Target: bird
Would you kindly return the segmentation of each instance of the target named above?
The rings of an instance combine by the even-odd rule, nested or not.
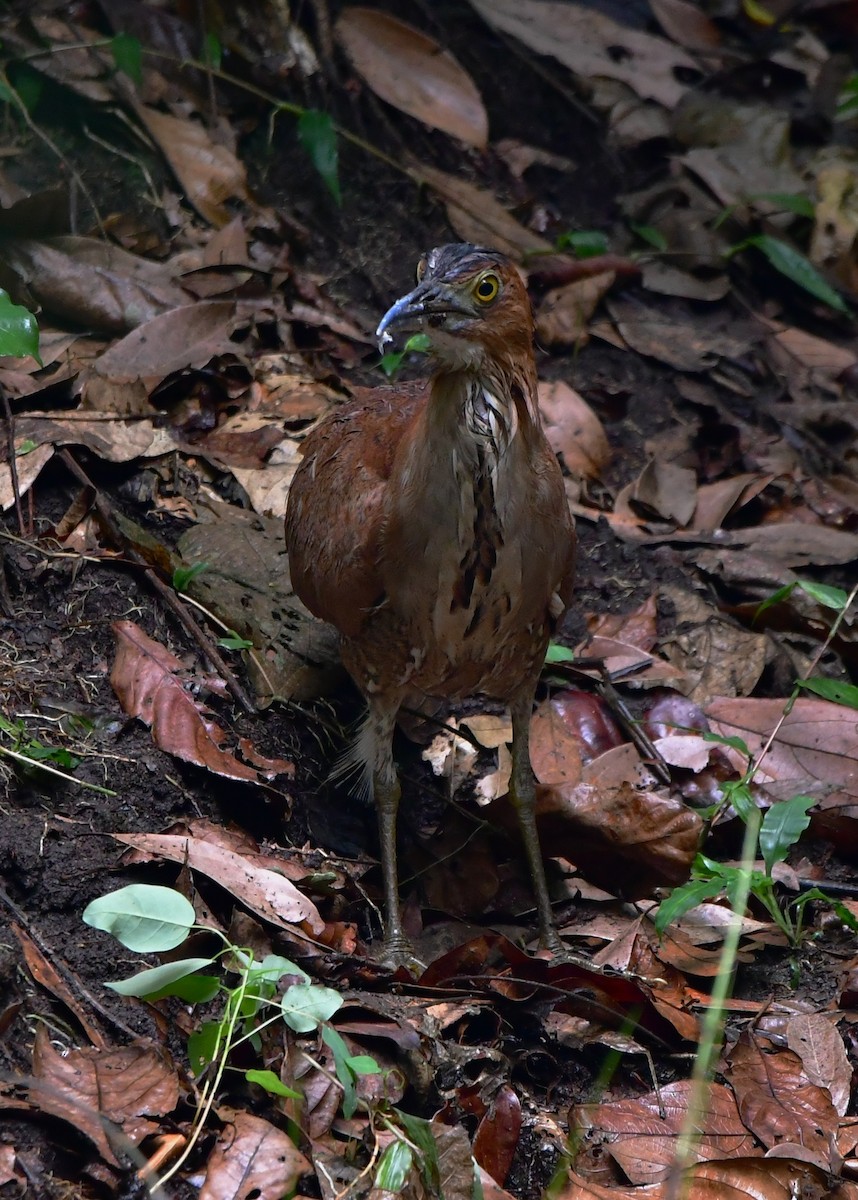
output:
[[[399,708],[432,698],[452,703],[477,695],[507,704],[512,723],[510,798],[516,811],[536,903],[541,947],[562,956],[564,947],[555,927],[535,820],[535,782],[529,755],[529,728],[537,685],[551,633],[572,598],[577,540],[559,463],[547,440],[538,408],[532,310],[524,282],[513,261],[497,250],[456,242],[429,250],[418,261],[415,287],[391,306],[377,328],[380,351],[398,335],[425,333],[431,370],[428,379],[361,389],[308,433],[290,491],[286,517],[286,540],[292,586],[311,612],[340,631],[342,661],[367,703],[367,715],[345,763],[359,772],[362,789],[371,794],[377,810],[384,902],[384,939],[380,958],[386,965],[411,967],[416,957],[403,928],[398,891],[396,821],[401,791],[393,755],[393,736]]]

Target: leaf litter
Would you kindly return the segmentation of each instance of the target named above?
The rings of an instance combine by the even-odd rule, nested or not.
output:
[[[355,107],[380,141],[405,120],[388,149],[410,198],[424,184],[435,241],[455,236],[506,248],[531,283],[541,347],[541,405],[586,545],[579,604],[590,632],[563,630],[577,686],[555,666],[532,726],[543,844],[550,846],[563,935],[594,960],[572,968],[531,957],[488,923],[529,935],[527,884],[507,838],[508,728],[503,713],[471,712],[432,745],[461,813],[441,820],[427,810],[402,853],[411,875],[409,917],[428,970],[394,997],[361,940],[376,884],[346,820],[336,832],[351,853],[331,858],[310,824],[299,848],[279,845],[302,757],[266,754],[236,729],[214,676],[115,610],[119,652],[99,651],[86,678],[112,681],[124,712],[151,728],[151,748],[135,760],[193,790],[205,772],[259,803],[242,821],[266,826],[274,804],[279,834],[263,847],[202,825],[114,818],[102,827],[138,853],[122,870],[168,861],[209,928],[240,929],[260,960],[285,948],[352,1001],[337,1021],[347,1052],[383,1063],[390,1082],[357,1074],[362,1106],[346,1116],[336,1054],[318,1035],[258,1034],[275,1083],[304,1090],[303,1109],[271,1092],[225,1091],[210,1111],[209,1138],[180,1184],[207,1196],[271,1195],[316,1186],[324,1197],[376,1188],[424,1195],[443,1174],[445,1196],[474,1194],[473,1153],[486,1195],[537,1196],[552,1172],[533,1175],[533,1138],[545,1138],[558,1196],[666,1195],[690,1093],[671,1054],[696,1042],[712,978],[730,917],[725,897],[709,895],[657,935],[655,901],[688,878],[715,812],[710,844],[723,859],[736,851],[736,814],[724,800],[788,709],[753,783],[753,801],[766,809],[805,793],[819,864],[778,867],[784,886],[854,858],[858,735],[848,705],[790,692],[796,675],[814,671],[845,698],[858,665],[848,611],[820,663],[815,656],[834,619],[798,581],[850,588],[858,553],[858,483],[854,413],[854,166],[818,80],[836,59],[839,35],[823,4],[811,34],[796,16],[763,48],[753,27],[767,12],[754,4],[710,16],[681,0],[654,0],[646,22],[572,4],[472,5],[472,31],[501,30],[494,56],[545,55],[588,153],[598,112],[606,122],[607,187],[594,207],[572,150],[536,123],[516,149],[494,106],[497,77],[449,24],[343,6],[332,30],[240,16],[196,47],[180,14],[146,4],[105,42],[84,15],[4,17],[4,53],[15,66],[13,108],[38,142],[51,122],[35,94],[45,83],[107,115],[114,143],[133,129],[131,157],[159,206],[159,229],[131,214],[75,216],[67,190],[0,181],[0,282],[39,313],[42,364],[22,355],[0,363],[0,380],[12,406],[0,491],[20,543],[9,542],[15,600],[75,564],[71,590],[89,571],[145,562],[198,607],[242,660],[259,708],[341,690],[335,640],[300,608],[289,588],[278,532],[303,433],[361,381],[378,308],[394,282],[378,273],[368,303],[340,284],[373,254],[310,270],[308,246],[339,220],[327,195],[354,202],[351,179],[336,174]],[[839,1017],[853,999],[847,983],[828,1007],[789,1012],[769,995],[737,1000],[684,1194],[852,1195],[851,1038]],[[151,1155],[169,1124],[191,1139],[194,1123],[164,1042],[170,1019],[192,1033],[196,1017],[163,999],[148,1004],[152,1043],[113,1023],[93,994],[110,970],[83,984],[31,937],[21,910],[18,935],[33,983],[78,1024],[59,1054],[40,1027],[32,1059],[2,1083],[2,1110],[49,1113],[82,1131],[114,1184],[136,1145]],[[301,191],[300,140],[282,132],[294,120],[328,191],[299,215],[290,191],[265,208],[245,136],[275,137]],[[100,478],[38,533],[32,521],[54,486],[61,446],[85,456]],[[394,109],[383,116],[355,79],[335,83],[334,117],[301,107],[324,62],[330,87],[333,35],[368,88]],[[751,907],[740,928],[741,970],[782,952],[782,932]],[[587,1104],[569,1083],[595,1047],[620,1047],[620,1064]],[[225,44],[256,81],[242,103],[221,80]],[[120,490],[147,521],[101,520],[98,502]],[[14,700],[23,727],[3,733],[15,753],[45,685]],[[16,1138],[0,1179],[41,1171]],[[651,1092],[627,1064],[649,1052],[663,1084]],[[68,149],[63,171],[92,210],[88,187]],[[647,168],[622,175],[610,161],[631,148]],[[0,1030],[20,1031],[20,1000],[0,1011]],[[78,818],[59,807],[49,819],[66,834]],[[562,1104],[543,1081],[574,1097],[568,1128]],[[411,1096],[396,1078],[410,1052]],[[52,632],[39,651],[59,655],[60,637]],[[21,644],[8,665],[22,681]]]

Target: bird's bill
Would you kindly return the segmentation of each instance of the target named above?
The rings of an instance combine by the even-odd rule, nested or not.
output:
[[[424,328],[428,318],[454,313],[470,316],[473,312],[465,305],[457,289],[430,281],[421,284],[410,293],[396,301],[384,315],[376,331],[380,353],[384,353],[386,345],[394,339],[390,327],[396,327],[397,332],[404,329],[413,332]]]

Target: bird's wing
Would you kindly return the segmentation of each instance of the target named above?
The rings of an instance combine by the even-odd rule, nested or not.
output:
[[[414,418],[428,400],[428,384],[423,382],[361,390],[307,436],[303,445],[303,459],[291,486],[286,522],[286,537],[292,583],[297,593],[314,614],[336,626],[347,637],[357,636],[368,612],[384,598],[379,568],[380,544],[385,519],[387,487],[396,448]]]

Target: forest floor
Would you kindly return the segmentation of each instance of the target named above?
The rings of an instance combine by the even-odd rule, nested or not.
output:
[[[0,358],[5,410],[0,538],[0,1197],[270,1197],[397,1193],[454,1197],[666,1197],[684,1119],[697,1122],[684,1195],[856,1195],[858,1119],[852,1099],[858,858],[858,341],[855,330],[858,164],[848,5],[816,5],[807,23],[760,4],[426,4],[386,5],[438,44],[343,5],[310,4],[285,29],[276,3],[217,18],[202,36],[181,5],[11,5],[0,20],[7,135],[0,159],[0,287],[38,316],[42,358]],[[562,936],[593,968],[538,954],[531,894],[506,802],[506,715],[476,699],[416,741],[397,735],[403,786],[400,843],[406,921],[427,971],[417,980],[378,965],[380,879],[374,812],[328,777],[361,710],[330,636],[291,594],[281,529],[302,435],[357,384],[383,384],[372,332],[427,249],[457,239],[501,246],[523,266],[535,307],[542,413],[565,472],[580,545],[576,599],[557,636],[582,661],[547,665],[531,735],[552,893]],[[142,957],[82,918],[91,901],[130,884],[175,888],[192,904],[198,928],[179,952],[153,932]],[[716,1071],[700,1112],[688,1083],[712,984],[719,976],[750,811],[765,813]],[[217,968],[220,991],[141,1000],[104,986],[182,955]],[[227,1054],[212,1041],[248,972],[224,938],[270,966]],[[656,907],[693,875],[695,890],[658,931]],[[264,1022],[296,986],[311,1016]],[[328,119],[340,130],[334,174]],[[419,377],[419,354],[400,368]]]

